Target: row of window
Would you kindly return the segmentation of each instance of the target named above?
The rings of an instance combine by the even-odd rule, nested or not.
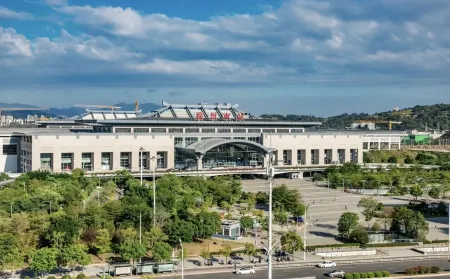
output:
[[[213,137],[175,137],[174,140],[175,147],[182,148],[190,146],[192,144],[201,140],[205,140]],[[233,139],[242,140],[247,140],[261,144],[262,142],[261,137],[247,137],[249,138],[243,137],[233,137]],[[222,139],[231,139],[231,137],[219,137]]]
[[[129,128],[115,128],[115,133],[168,133],[183,133],[183,131],[186,133],[232,133],[277,133],[281,134],[292,133],[304,133],[304,129],[290,129],[286,128],[280,129],[273,129],[267,128],[269,129],[241,128],[188,128]]]
[[[61,170],[65,171],[69,171],[75,168],[80,168],[84,171],[94,171],[94,153],[82,153],[81,158],[81,166],[74,166],[74,153],[61,153],[60,158]],[[119,168],[122,169],[130,170],[134,167],[141,168],[145,170],[150,170],[150,152],[139,152],[138,166],[132,166],[132,152],[120,152],[119,164]],[[40,153],[40,170],[54,170],[54,153]],[[113,152],[101,152],[101,170],[114,170],[113,161],[114,156]],[[163,169],[167,168],[167,152],[157,152],[156,161],[156,168],[161,168]]]
[[[337,158],[333,158],[332,149],[325,149],[323,156],[323,164],[330,164],[335,163],[344,164],[346,157],[346,149],[337,149]],[[320,160],[319,149],[310,149],[310,160],[311,164],[321,164]],[[303,149],[304,150],[297,150],[297,164],[306,164],[307,151]],[[283,150],[283,163],[286,165],[292,165],[292,150]],[[350,149],[350,162],[358,163],[359,156],[358,149]]]
[[[3,145],[2,152],[3,155],[18,155],[17,145]]]

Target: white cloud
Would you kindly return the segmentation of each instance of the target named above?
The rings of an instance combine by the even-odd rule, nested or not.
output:
[[[2,6],[0,6],[0,18],[14,19],[23,20],[29,20],[34,18],[33,15],[30,14],[25,12],[17,12]]]
[[[358,2],[347,0],[338,1],[314,0],[286,0],[280,7],[269,9],[260,14],[239,14],[214,16],[202,21],[172,17],[162,14],[146,14],[129,7],[89,6],[73,6],[62,0],[45,0],[62,18],[75,22],[80,29],[71,33],[64,30],[58,36],[29,39],[10,28],[0,30],[0,49],[10,60],[13,56],[27,59],[27,73],[33,77],[33,69],[46,69],[39,72],[48,76],[90,74],[92,82],[96,82],[95,75],[104,76],[112,73],[136,81],[146,82],[148,78],[157,75],[194,82],[272,83],[335,82],[357,81],[361,83],[374,82],[377,77],[384,78],[391,72],[402,82],[435,74],[438,78],[450,70],[449,59],[450,36],[445,31],[450,22],[450,1],[438,0],[425,2],[418,0],[401,0]],[[14,75],[0,65],[0,71],[6,73],[3,80],[7,82],[8,76]]]

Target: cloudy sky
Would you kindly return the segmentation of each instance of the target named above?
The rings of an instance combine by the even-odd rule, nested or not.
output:
[[[0,5],[0,102],[19,102],[44,106],[65,107],[79,102],[108,105],[119,102],[160,102],[164,100],[175,103],[220,102],[239,102],[244,109],[256,113],[266,112],[329,115],[345,112],[371,112],[388,110],[394,107],[409,107],[417,104],[450,103],[450,0],[442,0],[183,0],[1,0]]]

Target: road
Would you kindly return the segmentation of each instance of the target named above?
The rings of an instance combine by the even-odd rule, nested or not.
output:
[[[361,272],[380,271],[385,270],[390,272],[393,274],[403,272],[406,268],[413,267],[420,265],[425,266],[439,266],[443,272],[445,270],[450,270],[450,264],[448,260],[441,259],[437,260],[436,259],[428,260],[423,259],[420,261],[398,262],[389,263],[389,262],[367,264],[345,265],[336,267],[336,269],[341,269],[348,273],[357,272]],[[283,279],[308,277],[327,278],[324,274],[332,269],[322,269],[315,267],[306,267],[302,268],[278,268],[273,270],[273,279]],[[200,279],[230,279],[230,277],[238,277],[230,272],[225,272],[223,273],[192,275],[185,274],[185,277]],[[263,279],[267,278],[267,269],[257,270],[256,274],[250,275],[243,275],[244,278],[253,279]],[[179,273],[176,277],[179,278]]]

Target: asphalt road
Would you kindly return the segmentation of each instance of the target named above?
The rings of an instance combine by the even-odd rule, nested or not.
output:
[[[391,272],[393,274],[403,272],[406,268],[413,267],[420,265],[425,266],[439,266],[443,270],[450,270],[450,261],[441,259],[439,260],[427,260],[404,262],[389,262],[366,264],[347,265],[339,266],[335,269],[343,269],[346,273],[359,272],[381,271],[384,270]],[[324,274],[332,269],[322,269],[315,267],[305,267],[303,268],[278,268],[273,270],[273,279],[300,279],[304,277],[328,278]],[[185,274],[185,277],[200,279],[229,279],[238,276],[230,272],[224,273],[207,274],[189,275]],[[239,279],[242,277],[250,279],[263,279],[267,278],[267,269],[262,270],[257,270],[255,274],[251,275],[239,275]],[[179,279],[179,274],[177,276]]]

